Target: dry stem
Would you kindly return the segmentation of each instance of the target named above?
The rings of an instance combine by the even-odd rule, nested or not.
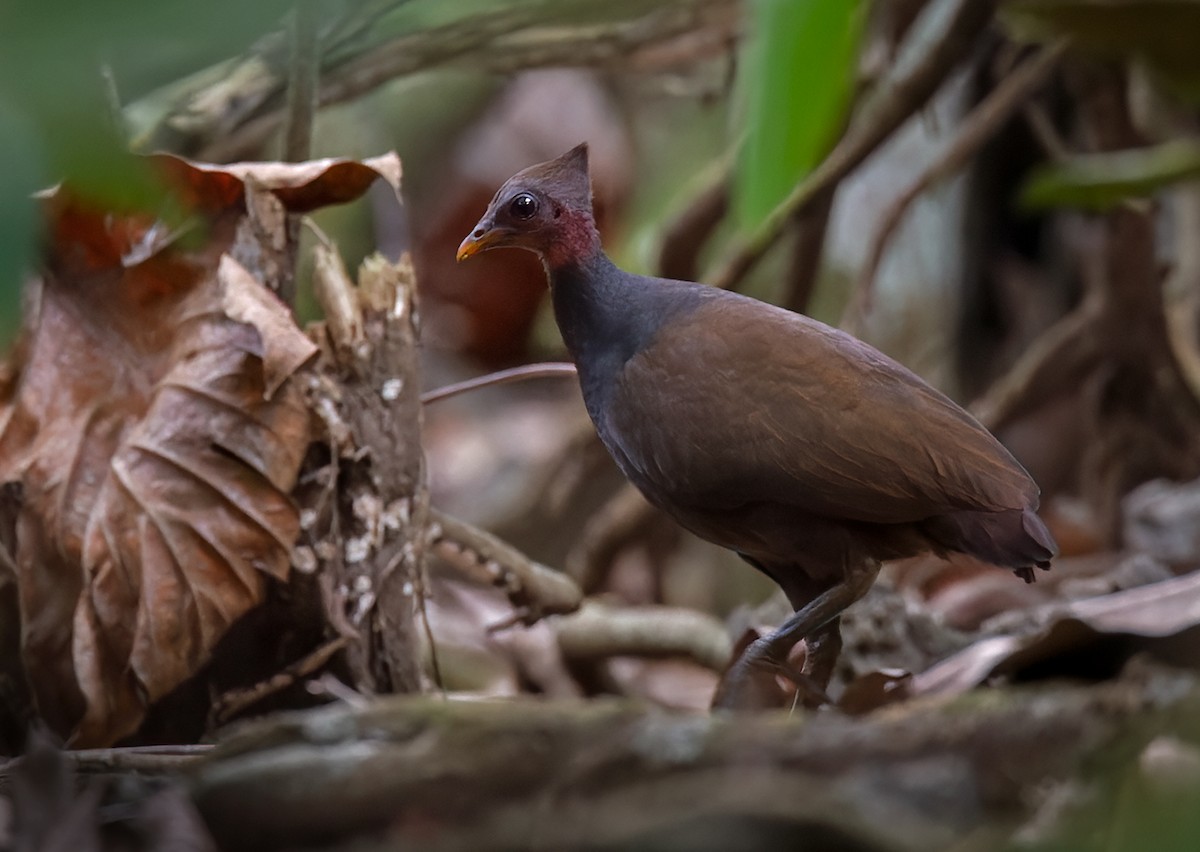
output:
[[[441,545],[442,555],[469,555],[468,559],[454,559],[453,563],[476,581],[502,588],[516,609],[516,621],[529,625],[546,615],[574,612],[581,604],[582,594],[576,583],[564,574],[532,560],[513,547],[487,532],[431,507],[430,541],[434,545]]]
[[[912,203],[924,192],[962,169],[973,155],[983,146],[1045,81],[1054,70],[1066,47],[1065,43],[1059,42],[1026,61],[1000,83],[964,120],[959,131],[945,148],[895,199],[883,215],[841,323],[843,328],[855,334],[870,310],[875,277],[891,239]]]

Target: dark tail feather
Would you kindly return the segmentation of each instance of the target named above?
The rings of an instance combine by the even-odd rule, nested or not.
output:
[[[992,564],[1011,569],[1026,582],[1034,582],[1034,565],[1046,571],[1058,549],[1051,533],[1032,509],[995,512],[962,511],[932,518],[923,525],[926,532],[937,544],[951,550],[967,553]]]

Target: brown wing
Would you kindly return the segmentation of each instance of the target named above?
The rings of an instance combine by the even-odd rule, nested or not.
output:
[[[1011,455],[966,412],[897,363],[849,336],[807,318],[731,294],[721,294],[663,329],[650,345],[625,364],[605,414],[610,438],[624,455],[635,481],[667,495],[678,504],[712,510],[761,502],[779,502],[814,515],[878,523],[906,523],[957,509],[995,511],[1037,506],[1038,488]]]

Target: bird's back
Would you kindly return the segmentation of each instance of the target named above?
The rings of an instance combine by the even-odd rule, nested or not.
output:
[[[1035,513],[1039,501],[1036,485],[1009,453],[966,412],[896,362],[852,337],[806,317],[737,295],[694,284],[634,276],[611,267],[622,279],[605,282],[608,327],[622,328],[622,314],[639,330],[637,339],[614,339],[612,357],[589,359],[606,366],[597,372],[580,363],[588,404],[601,436],[623,470],[648,497],[699,534],[762,560],[795,558],[785,552],[803,546],[827,561],[866,547],[868,557],[885,558],[929,548],[964,551],[1029,577],[1028,565],[1047,565],[1055,545]],[[659,318],[648,328],[646,316]]]

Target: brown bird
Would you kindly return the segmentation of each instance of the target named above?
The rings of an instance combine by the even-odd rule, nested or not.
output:
[[[603,252],[593,220],[586,144],[556,159],[524,169],[501,186],[476,228],[459,246],[459,261],[491,248],[518,247],[538,253],[547,271],[557,323],[577,368],[584,401],[600,437],[623,473],[657,506],[699,537],[731,549],[777,582],[796,611],[776,632],[753,643],[726,675],[715,703],[727,707],[757,704],[800,638],[808,642],[804,676],[823,690],[840,650],[839,614],[869,589],[883,561],[927,552],[965,552],[1033,581],[1032,565],[1046,569],[1057,550],[1054,540],[1037,515],[1037,485],[1002,445],[963,409],[904,367],[867,344],[818,321],[744,296],[695,283],[634,275],[617,268]]]

